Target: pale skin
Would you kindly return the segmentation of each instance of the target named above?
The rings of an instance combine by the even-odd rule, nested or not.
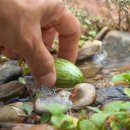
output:
[[[78,47],[78,43],[80,35],[80,24],[76,17],[65,7],[62,0],[0,0],[0,53],[15,59],[13,58],[23,57],[30,68],[31,72],[38,84],[39,85],[43,85],[41,84],[47,85],[51,87],[55,84],[56,78],[56,74],[54,64],[54,59],[50,52],[54,38],[55,32],[58,32],[59,36],[59,48],[58,57],[60,57],[69,60],[74,63],[76,59],[77,55]]]

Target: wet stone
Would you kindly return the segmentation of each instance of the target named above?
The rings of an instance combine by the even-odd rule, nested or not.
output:
[[[110,31],[106,36],[103,41],[103,50],[105,50],[107,54],[107,59],[102,62],[104,66],[113,67],[119,67],[123,64],[130,63],[130,33],[126,32],[116,31]]]
[[[79,49],[78,56],[77,60],[82,60],[90,57],[94,55],[99,53],[101,50],[102,46],[102,42],[97,40],[92,41],[94,42],[88,41]]]
[[[0,122],[0,130],[27,130],[33,126],[35,125],[32,124],[25,124],[21,123],[7,122]]]
[[[86,78],[94,77],[96,74],[100,73],[102,66],[102,65],[93,61],[87,61],[83,62],[79,65],[78,65],[84,76]]]
[[[18,81],[13,81],[0,85],[0,100],[9,99],[15,97],[21,96],[23,93],[24,95],[24,93],[26,89],[26,87]]]
[[[97,90],[97,96],[96,100],[94,104],[97,105],[102,105],[109,102],[114,101],[122,100],[123,101],[130,101],[130,99],[124,92],[124,87],[120,86],[117,87],[113,86],[114,87],[106,88],[101,88]]]
[[[8,82],[12,80],[17,80],[20,75],[21,77],[22,71],[21,73],[21,69],[18,65],[16,61],[10,61],[5,63],[1,65],[0,66],[0,84],[3,84]]]
[[[27,114],[25,112],[22,108],[23,103],[21,102],[17,102],[17,103],[6,105],[2,107],[0,107],[0,122],[17,122],[21,123],[27,118]]]
[[[114,58],[112,57],[119,58],[124,58],[128,56],[130,56],[130,51],[129,53],[130,45],[130,33],[126,32],[116,31],[113,31],[109,32],[106,36],[103,41],[103,45],[108,54],[108,57]]]
[[[35,105],[37,113],[49,112],[48,111],[46,107],[47,106],[50,104],[57,103],[65,106],[70,109],[72,107],[72,103],[68,100],[66,100],[66,99],[61,97],[57,95],[58,96],[43,97],[37,98],[36,103],[35,101]]]
[[[61,104],[67,107],[68,109],[72,107],[72,103],[73,102],[69,101],[68,97],[64,97],[57,95],[59,94],[54,93],[54,91],[48,87],[46,86],[40,86],[43,88],[39,91],[37,92],[40,94],[37,94],[37,98],[35,104],[36,109],[37,113],[49,112],[48,111],[46,107],[47,106],[50,104],[56,103]]]
[[[31,75],[29,75],[25,76],[28,86],[29,85],[34,87],[32,88],[38,87],[34,79]]]
[[[72,100],[73,105],[73,109],[81,109],[85,107],[85,106],[89,106],[90,105],[95,101],[96,97],[96,91],[94,86],[90,84],[86,83],[81,83],[76,85],[75,85],[73,89],[72,90],[72,95],[70,97],[71,102]]]

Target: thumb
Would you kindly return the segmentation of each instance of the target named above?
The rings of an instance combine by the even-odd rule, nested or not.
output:
[[[52,56],[45,46],[43,42],[41,32],[41,30],[40,27],[38,33],[37,31],[33,31],[30,37],[30,40],[27,40],[31,42],[27,42],[24,46],[23,50],[24,50],[22,54],[23,54],[23,56],[27,63],[30,68],[31,72],[34,77],[36,81],[39,85],[43,85],[42,84],[50,86],[50,87],[54,85],[56,80],[56,76],[54,64],[54,60]]]

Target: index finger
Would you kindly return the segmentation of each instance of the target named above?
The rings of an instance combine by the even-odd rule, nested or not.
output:
[[[58,56],[64,58],[73,62],[75,62],[75,61],[77,57],[78,48],[78,44],[80,36],[81,31],[80,26],[80,24],[77,18],[63,5],[60,7],[55,11],[54,10],[52,22],[54,24],[52,24],[55,29],[59,34],[59,51]]]

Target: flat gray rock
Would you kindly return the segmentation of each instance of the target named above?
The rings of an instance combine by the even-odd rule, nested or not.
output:
[[[0,85],[10,81],[12,80],[19,79],[17,78],[21,75],[22,71],[21,73],[21,69],[18,65],[17,62],[13,61],[9,61],[5,63],[0,65]]]
[[[130,99],[124,92],[124,87],[120,86],[115,86],[117,87],[112,86],[114,87],[106,88],[102,88],[97,90],[97,96],[96,100],[94,104],[98,105],[102,105],[108,102],[116,101],[120,100],[125,101],[130,101]]]
[[[103,41],[103,49],[107,54],[107,58],[102,62],[104,66],[110,67],[112,67],[110,68],[119,67],[125,64],[130,63],[130,33],[128,32],[124,32],[113,30],[115,31],[110,31],[105,37]]]
[[[48,112],[47,107],[49,104],[57,103],[65,106],[69,109],[72,107],[72,102],[67,98],[69,97],[64,97],[60,96],[57,94],[55,94],[53,90],[46,86],[42,86],[42,88],[39,92],[39,97],[37,97],[35,104],[36,109],[37,113],[39,113]]]

